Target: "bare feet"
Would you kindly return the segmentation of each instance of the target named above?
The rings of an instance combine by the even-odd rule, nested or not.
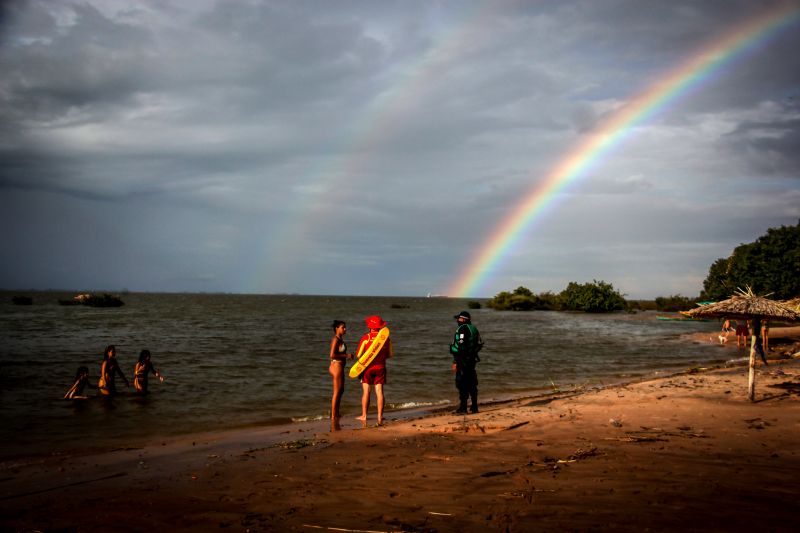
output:
[[[362,425],[362,427],[366,427],[367,425],[367,419],[366,415],[361,415],[363,416],[356,417],[356,421],[357,420],[361,421]]]

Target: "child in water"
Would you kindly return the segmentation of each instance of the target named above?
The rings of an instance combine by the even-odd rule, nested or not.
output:
[[[64,396],[65,399],[71,399],[84,398],[83,393],[86,387],[94,388],[96,387],[89,382],[89,371],[87,366],[80,366],[77,370],[74,383]]]
[[[98,384],[101,394],[105,397],[109,398],[116,395],[117,391],[115,383],[115,376],[118,374],[125,382],[126,386],[129,386],[129,382],[120,369],[116,356],[116,350],[114,345],[110,345],[105,348],[103,361],[101,365],[101,375]]]
[[[151,355],[150,351],[145,349],[141,351],[137,362],[134,369],[134,386],[137,393],[145,396],[148,392],[148,378],[150,373],[154,374],[163,384],[164,378],[158,371],[156,371],[151,361]]]

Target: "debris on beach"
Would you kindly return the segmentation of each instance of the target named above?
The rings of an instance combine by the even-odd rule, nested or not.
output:
[[[580,448],[574,453],[570,455],[567,459],[571,462],[587,458],[596,456],[601,454],[596,446],[593,446],[587,450]],[[564,462],[563,460],[559,462]]]
[[[305,438],[292,441],[279,443],[274,446],[280,448],[293,450],[300,449],[307,447],[311,447],[323,444],[327,444],[328,441],[324,439],[309,438]]]

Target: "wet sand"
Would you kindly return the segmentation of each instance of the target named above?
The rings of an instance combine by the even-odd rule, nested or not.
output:
[[[701,369],[664,378],[592,390],[563,391],[546,397],[526,398],[482,407],[480,414],[463,416],[440,412],[419,418],[390,420],[385,426],[362,429],[355,419],[344,420],[342,431],[329,432],[325,422],[201,435],[149,443],[145,447],[6,460],[0,467],[0,531],[416,531],[742,531],[796,531],[798,522],[796,507],[800,492],[800,359],[773,359],[768,367],[757,366],[757,402],[746,401],[747,368]]]

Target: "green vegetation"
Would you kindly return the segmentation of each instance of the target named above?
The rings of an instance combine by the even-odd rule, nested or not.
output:
[[[512,310],[517,311],[540,310],[551,310],[560,309],[560,305],[556,300],[558,298],[550,293],[543,293],[539,295],[534,295],[527,287],[520,286],[511,293],[505,291],[497,294],[495,297],[487,302],[487,307],[497,310]]]
[[[674,312],[691,309],[696,305],[698,299],[685,297],[679,294],[665,297],[661,296],[653,300],[626,300],[623,295],[613,289],[611,284],[596,280],[592,283],[579,284],[572,281],[561,293],[544,292],[537,295],[525,287],[519,287],[512,292],[500,292],[485,305],[496,310],[510,310],[519,311],[542,310],[599,312],[626,310],[630,312],[647,311],[665,311]]]
[[[627,302],[628,306],[628,310],[633,312],[642,311],[654,311],[659,310],[655,301],[653,300],[632,300],[628,299]]]
[[[678,294],[666,297],[660,296],[655,299],[655,308],[660,311],[668,311],[672,312],[683,311],[691,309],[695,306],[698,300],[697,298],[690,298],[682,296]]]
[[[771,298],[779,300],[790,299],[800,294],[800,220],[796,226],[783,226],[769,229],[765,234],[752,243],[738,245],[728,259],[720,258],[711,265],[699,299],[706,300],[718,300],[730,298],[739,287],[750,286],[756,294],[763,295],[771,294]]]
[[[619,292],[614,290],[611,284],[596,280],[592,283],[578,284],[574,282],[570,282],[567,287],[559,296],[565,309],[570,310],[590,312],[607,312],[626,309],[627,304],[623,296]]]
[[[522,285],[510,293],[505,291],[498,294],[485,305],[490,308],[497,310],[529,311],[534,310],[567,310],[591,312],[603,312],[626,309],[627,304],[623,296],[618,292],[614,290],[611,284],[596,280],[592,283],[579,284],[572,281],[559,295],[548,292],[541,293],[537,295]]]
[[[696,299],[680,295],[660,296],[653,301],[643,300],[627,300],[609,283],[595,280],[591,283],[579,284],[571,281],[559,295],[548,292],[536,294],[522,285],[512,292],[500,292],[485,305],[496,310],[512,310],[517,311],[546,310],[595,312],[651,310],[674,312],[692,309],[699,301],[728,299],[741,287],[751,287],[756,294],[767,295],[776,300],[787,300],[800,295],[800,220],[797,225],[770,229],[754,242],[736,247],[730,257],[719,259],[712,264],[702,292]]]

